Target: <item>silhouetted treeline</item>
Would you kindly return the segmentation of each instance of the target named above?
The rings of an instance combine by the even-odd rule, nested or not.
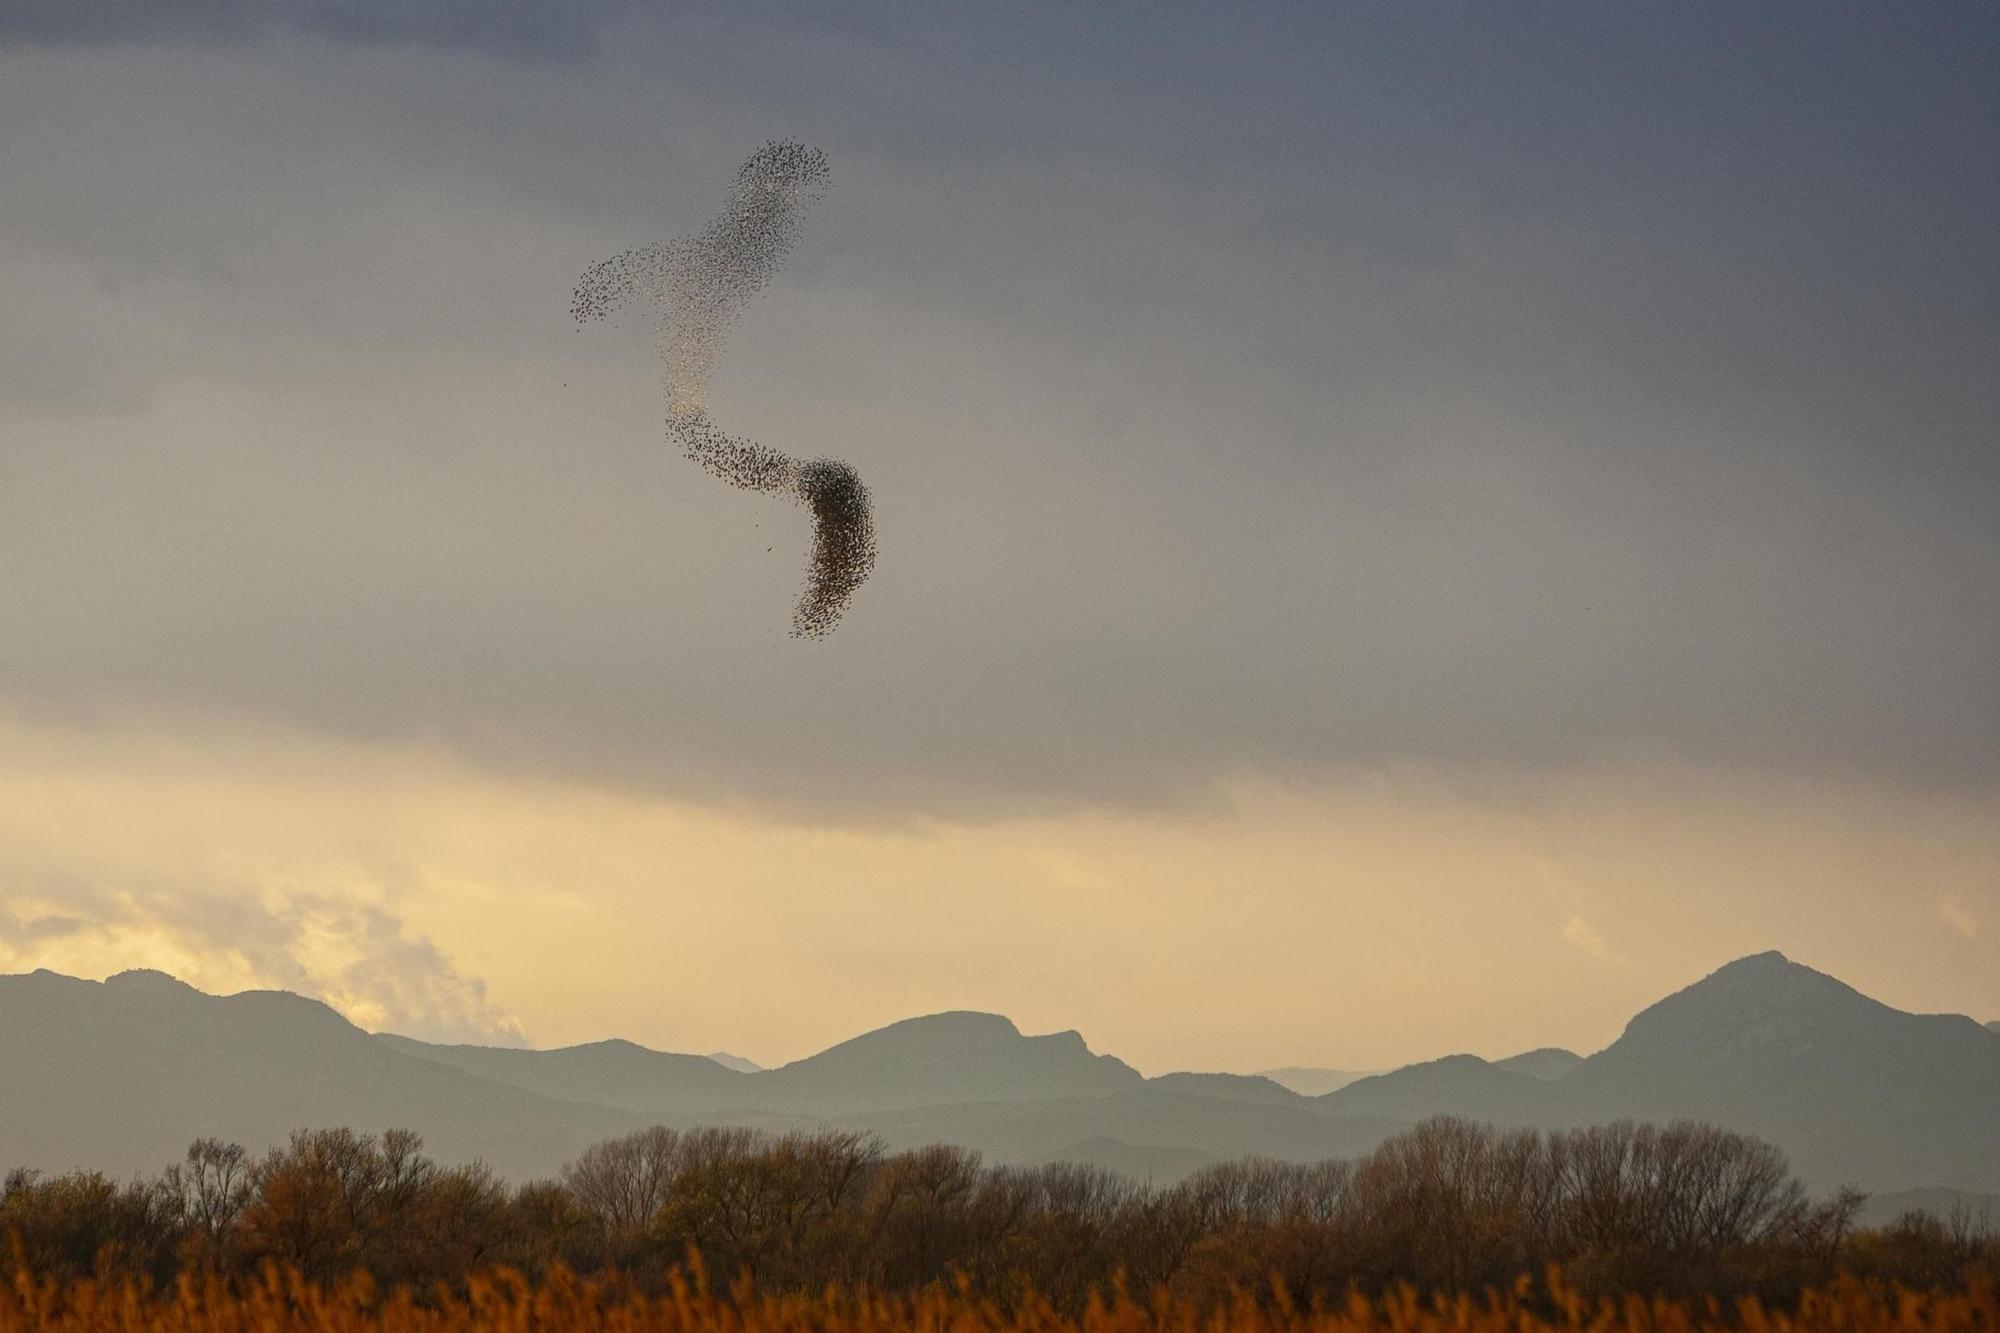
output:
[[[302,1131],[263,1158],[205,1139],[158,1178],[121,1184],[89,1171],[47,1178],[16,1171],[0,1190],[0,1224],[21,1263],[40,1276],[138,1277],[162,1285],[184,1271],[248,1275],[274,1263],[321,1282],[364,1269],[384,1286],[457,1287],[480,1270],[615,1272],[652,1286],[693,1250],[719,1279],[748,1275],[763,1292],[862,1288],[901,1293],[952,1280],[1005,1305],[1030,1289],[1069,1309],[1116,1283],[1205,1303],[1278,1283],[1298,1302],[1381,1292],[1405,1283],[1427,1291],[1497,1290],[1556,1265],[1587,1296],[1636,1293],[1785,1304],[1842,1273],[1918,1287],[1955,1287],[1980,1270],[2000,1277],[2000,1236],[1968,1219],[1912,1213],[1884,1229],[1857,1231],[1858,1192],[1811,1201],[1770,1144],[1701,1124],[1611,1125],[1563,1132],[1505,1131],[1439,1117],[1357,1159],[1298,1164],[1253,1159],[1209,1168],[1157,1189],[1091,1166],[989,1167],[967,1150],[939,1145],[891,1155],[865,1134],[831,1130],[772,1138],[743,1129],[648,1130],[596,1145],[566,1167],[560,1179],[509,1188],[481,1167],[440,1167],[409,1132]]]

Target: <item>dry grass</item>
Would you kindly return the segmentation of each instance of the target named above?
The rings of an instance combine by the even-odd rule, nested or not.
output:
[[[960,1293],[935,1290],[909,1298],[830,1292],[816,1298],[713,1295],[702,1281],[676,1279],[658,1296],[558,1272],[537,1286],[505,1269],[473,1279],[464,1293],[417,1301],[407,1291],[383,1295],[364,1274],[332,1287],[317,1287],[290,1273],[270,1269],[254,1283],[234,1284],[220,1278],[184,1278],[171,1291],[151,1293],[130,1284],[40,1282],[24,1273],[0,1293],[0,1333],[101,1330],[123,1333],[255,1333],[298,1329],[324,1333],[457,1333],[462,1330],[578,1332],[660,1330],[666,1333],[887,1333],[1265,1333],[1277,1332],[1522,1333],[1551,1329],[1620,1333],[1672,1333],[1676,1330],[1838,1330],[1850,1333],[2000,1333],[2000,1299],[1990,1281],[1958,1293],[1893,1292],[1852,1282],[1808,1295],[1795,1312],[1769,1312],[1750,1301],[1728,1310],[1635,1299],[1592,1307],[1557,1284],[1554,1303],[1529,1301],[1526,1280],[1507,1295],[1424,1299],[1409,1291],[1377,1302],[1357,1297],[1338,1307],[1302,1310],[1281,1299],[1240,1298],[1218,1309],[1168,1299],[1095,1301],[1078,1317],[1033,1300],[1009,1311]]]

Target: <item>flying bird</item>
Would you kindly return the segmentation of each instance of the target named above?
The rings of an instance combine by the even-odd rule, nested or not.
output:
[[[621,253],[589,267],[576,286],[572,311],[579,324],[606,315],[635,297],[657,306],[667,434],[686,456],[713,475],[742,489],[786,495],[812,512],[815,533],[804,588],[793,614],[791,634],[817,639],[830,632],[876,561],[875,529],[868,491],[851,465],[834,458],[799,459],[752,440],[727,434],[712,423],[706,405],[707,388],[727,330],[753,295],[764,288],[796,243],[800,216],[825,193],[830,174],[824,153],[794,141],[772,141],[749,158],[728,191],[723,212],[699,232]]]

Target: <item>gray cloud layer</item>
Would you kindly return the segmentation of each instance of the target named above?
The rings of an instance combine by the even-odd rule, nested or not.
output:
[[[0,549],[0,694],[53,707],[112,701],[249,712],[357,736],[437,736],[495,763],[785,801],[837,784],[879,810],[1154,799],[1226,770],[1415,758],[1540,764],[1609,755],[1875,771],[1922,782],[2000,780],[2000,467],[2000,304],[1994,18],[1977,6],[1926,9],[1597,11],[1573,22],[1414,8],[1255,24],[1179,9],[1139,27],[1057,10],[1005,30],[962,16],[896,27],[704,6],[631,26],[595,71],[522,66],[505,82],[462,58],[275,42],[250,50],[0,52]],[[843,164],[812,245],[746,320],[714,390],[715,410],[759,438],[812,440],[853,461],[896,522],[895,551],[836,640],[799,653],[769,626],[801,556],[780,504],[753,530],[657,450],[656,392],[643,348],[568,334],[568,280],[626,240],[698,226],[746,136],[808,135]]]
[[[555,4],[537,0],[16,0],[0,9],[0,44],[72,45],[178,43],[201,45],[244,42],[292,32],[366,46],[410,46],[473,51],[519,60],[577,61],[595,55],[604,23],[629,9],[629,0],[567,0]]]

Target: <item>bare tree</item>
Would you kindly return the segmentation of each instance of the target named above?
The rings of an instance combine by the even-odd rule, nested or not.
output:
[[[190,1144],[183,1162],[169,1167],[163,1176],[163,1186],[178,1205],[180,1216],[199,1241],[201,1255],[211,1264],[219,1258],[225,1239],[233,1229],[249,1197],[251,1165],[246,1149],[240,1145],[205,1136]]]
[[[641,1235],[658,1213],[683,1159],[681,1134],[666,1126],[655,1126],[594,1145],[562,1169],[562,1181],[585,1211],[598,1219],[612,1239],[622,1242]]]

